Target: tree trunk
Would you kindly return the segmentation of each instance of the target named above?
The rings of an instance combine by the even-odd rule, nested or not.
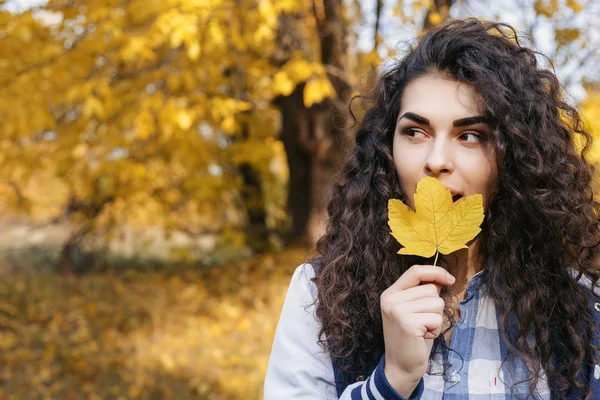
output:
[[[248,245],[255,254],[260,254],[269,250],[269,232],[267,228],[267,213],[265,208],[265,204],[262,178],[259,171],[249,163],[243,163],[237,168],[242,178],[243,185],[241,193],[248,220],[247,233],[246,237]],[[241,140],[246,141],[250,139],[248,124],[244,123],[242,127],[242,131]]]
[[[304,85],[298,85],[289,96],[279,97],[275,102],[282,114],[282,127],[281,136],[287,155],[290,174],[288,193],[288,211],[292,218],[292,240],[303,237],[313,246],[324,232],[330,188],[351,138],[350,132],[343,128],[347,119],[348,106],[351,94],[351,88],[346,76],[348,76],[346,34],[346,28],[342,14],[343,4],[342,0],[324,0],[323,5],[326,17],[321,20],[316,16],[318,33],[320,38],[321,62],[328,68],[329,78],[336,91],[337,97],[306,109],[303,102],[303,93]],[[294,28],[293,18],[284,15],[281,20],[278,35],[279,48],[275,57],[282,65],[295,50],[306,51],[306,44]],[[440,13],[443,21],[447,19],[453,0],[435,0],[432,8],[428,11],[423,24],[424,30],[430,29],[432,25],[429,17],[432,12]]]
[[[74,259],[74,254],[79,248],[83,238],[91,229],[90,223],[86,222],[81,226],[73,231],[63,245],[58,263],[58,270],[63,277],[74,275],[74,267],[73,263]]]
[[[72,191],[68,202],[61,218],[70,219],[75,213],[84,219],[71,232],[68,238],[63,244],[58,262],[58,271],[64,276],[70,276],[74,274],[74,256],[77,250],[79,250],[83,240],[93,229],[95,221],[107,205],[115,201],[114,195],[104,196],[97,192],[95,194],[90,202],[86,202],[78,198]],[[99,187],[99,182],[95,181],[93,187],[97,191]]]
[[[277,103],[281,111],[282,117],[281,136],[287,156],[289,176],[287,203],[287,208],[292,220],[291,237],[286,238],[288,243],[306,235],[306,229],[312,207],[312,178],[311,173],[313,156],[309,148],[303,145],[302,138],[307,138],[311,136],[309,122],[309,111],[303,106],[303,91],[304,85],[298,85],[291,95],[279,98]]]
[[[243,182],[242,196],[247,213],[248,223],[248,227],[247,244],[255,254],[261,254],[268,250],[269,245],[268,236],[268,231],[266,223],[266,212],[261,178],[259,172],[248,163],[241,164],[239,169]]]
[[[337,166],[342,159],[344,150],[348,143],[348,135],[344,127],[347,115],[346,108],[350,99],[351,89],[347,80],[346,45],[346,29],[342,13],[343,5],[342,0],[325,0],[323,4],[326,17],[321,20],[317,17],[321,59],[324,66],[333,70],[336,74],[329,74],[329,78],[336,92],[336,98],[308,108],[304,107],[303,98],[304,85],[298,85],[290,95],[279,97],[275,103],[282,113],[282,128],[281,137],[287,153],[290,176],[288,192],[288,209],[292,219],[292,241],[304,237],[308,243],[314,245],[324,232],[330,188],[337,170]],[[280,30],[279,41],[282,48],[287,47],[282,53],[291,53],[290,46],[303,48],[301,42],[297,37],[292,25],[287,20]]]

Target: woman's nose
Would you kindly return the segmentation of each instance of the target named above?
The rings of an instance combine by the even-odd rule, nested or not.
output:
[[[430,151],[425,162],[425,169],[428,175],[436,176],[445,173],[450,173],[454,170],[453,151],[446,141],[438,141],[433,143]]]

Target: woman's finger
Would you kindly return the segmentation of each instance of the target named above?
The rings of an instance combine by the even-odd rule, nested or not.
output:
[[[413,265],[393,284],[387,290],[394,292],[408,289],[419,285],[422,283],[437,283],[443,285],[450,285],[455,282],[455,278],[447,271],[441,267],[429,265]]]

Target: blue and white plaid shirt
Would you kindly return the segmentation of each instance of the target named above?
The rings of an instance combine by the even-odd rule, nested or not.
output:
[[[445,378],[441,375],[442,353],[438,355],[432,364],[431,374],[426,374],[412,394],[411,399],[443,400],[464,400],[525,398],[529,391],[529,374],[522,359],[515,357],[505,358],[509,351],[499,336],[499,318],[494,302],[487,296],[483,272],[472,277],[468,283],[465,300],[459,303],[460,317],[453,329],[450,350],[446,353],[450,366]],[[335,373],[330,359],[317,342],[317,336],[320,325],[314,314],[314,306],[309,306],[316,298],[316,287],[310,279],[315,275],[311,264],[302,264],[295,272],[288,290],[275,336],[265,381],[264,399],[315,399],[332,400],[337,398],[347,400],[404,400],[390,385],[383,372],[384,356],[368,378],[351,384],[336,391]],[[549,399],[551,394],[544,374],[538,381],[534,397],[538,399]],[[594,392],[599,395],[600,365],[592,369],[593,379],[590,383]]]
[[[447,354],[451,367],[446,382],[441,374],[441,355],[433,365],[439,375],[424,375],[423,399],[464,399],[467,392],[469,400],[505,400],[510,393],[510,388],[513,384],[514,394],[524,399],[529,392],[529,382],[521,382],[530,375],[522,359],[511,358],[503,363],[502,361],[508,353],[506,346],[500,338],[499,329],[499,317],[494,302],[487,296],[482,271],[471,278],[467,287],[465,298],[458,306],[461,315],[453,329],[450,350]],[[535,398],[550,399],[550,392],[546,378],[540,378],[537,384]]]

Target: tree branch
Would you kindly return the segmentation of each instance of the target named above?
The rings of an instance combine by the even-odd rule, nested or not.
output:
[[[376,18],[374,32],[373,43],[374,43],[373,47],[373,51],[377,51],[380,39],[379,38],[379,34],[380,24],[381,14],[383,6],[383,0],[377,0],[376,11]]]
[[[322,21],[320,19],[318,15],[316,4],[316,0],[312,0],[312,10],[316,25],[317,25],[317,29],[318,31],[322,31],[323,27]]]

